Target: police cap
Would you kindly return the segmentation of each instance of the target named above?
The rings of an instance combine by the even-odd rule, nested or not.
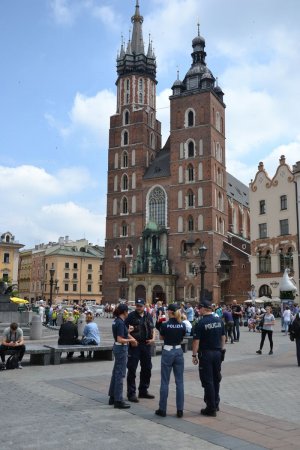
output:
[[[135,304],[138,305],[145,305],[145,303],[144,299],[138,298],[140,299],[136,299]]]
[[[169,304],[167,308],[167,310],[174,312],[176,312],[179,308],[177,304]]]
[[[212,305],[210,301],[205,299],[203,300],[199,303],[199,307],[202,307],[208,309],[212,309]]]

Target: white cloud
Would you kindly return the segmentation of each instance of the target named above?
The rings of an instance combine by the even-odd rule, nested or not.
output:
[[[55,240],[61,235],[71,235],[76,239],[86,236],[88,240],[100,243],[104,242],[104,227],[105,221],[103,216],[97,212],[93,212],[87,207],[70,200],[74,195],[82,192],[87,188],[91,189],[95,184],[87,170],[83,167],[64,168],[54,175],[49,173],[44,169],[33,166],[5,167],[0,166],[0,190],[10,194],[2,196],[1,205],[2,209],[1,224],[2,230],[10,230],[21,243],[31,246],[42,241]]]
[[[71,7],[70,1],[68,0],[51,0],[50,5],[54,19],[59,24],[69,25],[73,23],[74,17],[74,12]]]
[[[83,147],[85,139],[82,132],[89,132],[96,136],[99,144],[105,146],[107,146],[109,124],[110,118],[116,111],[116,95],[107,89],[99,92],[94,96],[89,97],[80,93],[76,93],[72,107],[68,115],[70,120],[68,124],[62,125],[58,120],[48,113],[45,114],[45,118],[50,126],[58,130],[62,137],[67,138],[76,133],[77,132],[81,133],[83,137]]]

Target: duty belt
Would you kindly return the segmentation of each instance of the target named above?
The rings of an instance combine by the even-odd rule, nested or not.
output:
[[[174,345],[176,346],[168,345],[164,345],[163,349],[169,351],[173,349],[180,349],[181,347],[181,345]]]
[[[124,343],[114,342],[115,345],[123,346],[126,345],[127,347],[128,343]]]

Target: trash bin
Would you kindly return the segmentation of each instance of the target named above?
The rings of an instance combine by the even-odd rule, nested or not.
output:
[[[83,335],[83,331],[86,324],[85,317],[86,319],[85,314],[81,314],[78,320],[78,335],[81,336]]]
[[[42,338],[42,323],[40,317],[40,315],[34,315],[32,318],[31,322],[30,331],[30,339],[33,340],[38,340]]]

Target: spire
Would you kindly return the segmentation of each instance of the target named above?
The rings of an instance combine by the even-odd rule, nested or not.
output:
[[[144,54],[144,46],[142,30],[143,17],[140,15],[139,2],[140,1],[136,0],[135,14],[132,16],[131,20],[133,24],[132,39],[132,43],[131,47],[134,54]]]

